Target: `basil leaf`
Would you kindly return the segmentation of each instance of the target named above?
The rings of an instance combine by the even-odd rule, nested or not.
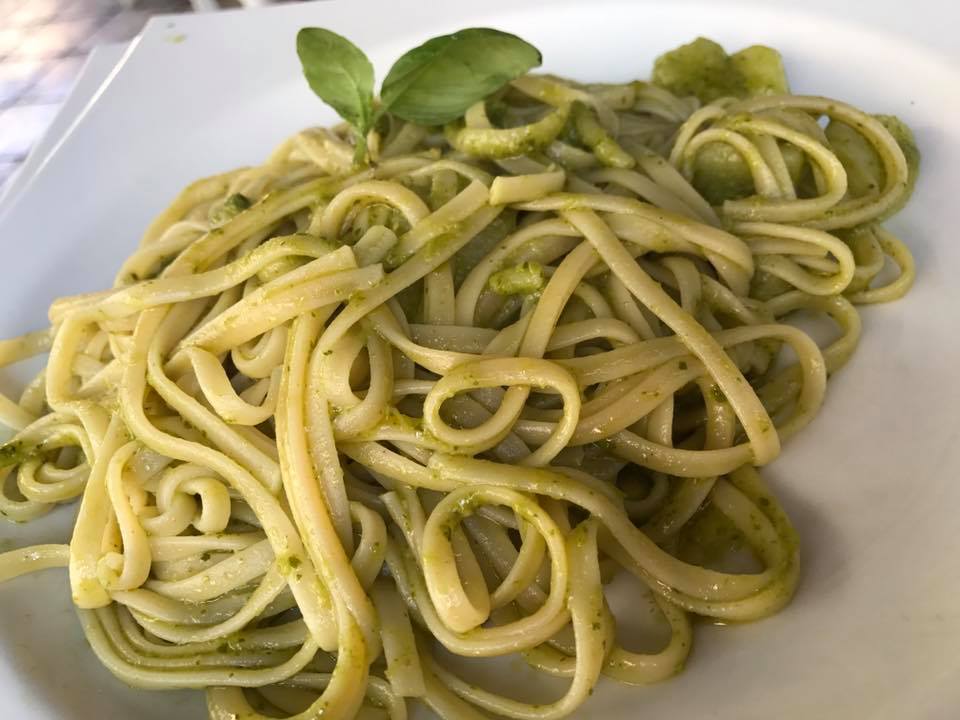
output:
[[[382,111],[388,111],[405,120],[424,125],[440,125],[461,117],[469,107],[540,64],[543,58],[537,49],[515,35],[488,28],[470,28],[434,38],[406,53],[391,68],[381,88]]]
[[[302,28],[297,34],[297,50],[305,76],[311,88],[321,99],[334,108],[341,117],[356,128],[361,139],[364,139],[373,122],[373,95],[374,73],[372,65],[364,53],[346,38],[323,28]]]

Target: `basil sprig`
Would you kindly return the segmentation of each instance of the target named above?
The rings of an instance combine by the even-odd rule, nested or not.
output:
[[[441,125],[461,117],[470,106],[541,64],[542,57],[537,49],[517,36],[490,28],[470,28],[434,38],[407,52],[393,65],[382,84],[380,106],[375,109],[373,96],[374,74],[372,66],[364,53],[346,38],[323,28],[302,28],[297,35],[297,49],[307,81],[313,91],[353,127],[356,133],[357,160],[362,161],[366,154],[366,135],[382,115],[388,112],[404,120],[424,125]]]
[[[347,39],[331,31],[321,28],[302,28],[297,35],[297,50],[307,82],[316,95],[336,110],[338,114],[355,128],[357,135],[357,158],[362,158],[366,151],[366,137],[374,122],[373,98],[374,70],[369,60],[363,52]]]

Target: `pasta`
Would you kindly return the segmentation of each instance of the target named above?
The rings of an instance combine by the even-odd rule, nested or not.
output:
[[[366,137],[373,163],[357,168],[346,127],[308,129],[283,142],[264,164],[196,181],[155,220],[109,290],[58,299],[49,308],[50,329],[0,343],[3,366],[48,351],[47,367],[18,399],[0,398],[0,420],[16,433],[0,450],[0,513],[24,523],[79,499],[70,545],[42,545],[0,554],[0,580],[49,567],[66,567],[83,630],[97,658],[118,678],[139,688],[205,688],[211,718],[407,717],[407,700],[424,703],[441,717],[546,720],[567,716],[585,702],[602,675],[630,685],[661,681],[681,670],[693,644],[692,616],[741,622],[769,616],[789,602],[798,580],[798,540],[789,520],[757,471],[818,413],[829,377],[854,353],[861,330],[857,304],[891,301],[907,292],[915,275],[909,249],[880,224],[906,202],[916,170],[915,150],[903,126],[835,100],[790,94],[776,87],[700,99],[645,82],[590,85],[528,74],[443,128],[418,126],[388,116]],[[567,691],[547,704],[504,696],[464,678],[448,659],[512,655],[548,675],[567,679]],[[630,574],[649,593],[671,637],[658,653],[624,648],[606,594],[613,576]],[[801,311],[831,322],[838,336],[822,347],[790,320]],[[738,545],[754,569],[731,570],[728,550]],[[754,52],[732,56],[749,81]]]

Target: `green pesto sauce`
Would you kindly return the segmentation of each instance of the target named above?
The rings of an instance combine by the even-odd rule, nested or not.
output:
[[[742,75],[731,68],[730,58],[719,44],[701,36],[692,42],[665,53],[655,60],[652,78],[653,83],[670,91],[679,96],[695,96],[704,103],[708,103],[721,97],[730,96],[740,97],[746,94],[746,86]]]
[[[752,174],[740,155],[734,148],[725,143],[708,143],[698,152],[693,164],[693,175],[692,184],[712,205],[720,205],[726,200],[743,198],[754,194],[754,186]]]
[[[711,384],[711,394],[714,400],[719,403],[727,403],[727,398],[720,387],[716,384]]]
[[[0,446],[0,467],[6,467],[18,464],[28,457],[31,449],[28,445],[21,440],[19,441],[13,441]]]
[[[244,194],[236,193],[227,198],[222,204],[213,206],[208,215],[209,221],[214,225],[220,225],[233,218],[241,212],[250,208],[252,204],[250,200]]]
[[[506,268],[495,273],[489,278],[488,285],[496,293],[502,295],[512,295],[516,294],[527,295],[535,293],[541,290],[545,284],[545,280],[542,265],[535,262],[525,262],[525,263]]]
[[[757,95],[787,93],[789,89],[781,56],[777,51],[765,46],[751,46],[729,56],[717,42],[701,37],[692,42],[663,54],[655,61],[652,79],[653,83],[680,96],[695,96],[705,104],[722,97],[746,97]]]
[[[277,556],[277,567],[283,577],[288,577],[295,572],[297,568],[299,568],[303,561],[297,555],[291,554]]]

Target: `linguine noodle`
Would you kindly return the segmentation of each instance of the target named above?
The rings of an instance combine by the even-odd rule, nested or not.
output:
[[[547,720],[568,715],[585,701],[602,674],[629,685],[660,681],[681,670],[693,644],[692,615],[737,622],[767,617],[789,602],[798,578],[798,543],[790,521],[757,472],[818,413],[830,377],[852,356],[861,330],[856,304],[891,301],[906,293],[915,275],[908,248],[880,224],[906,200],[909,163],[885,123],[840,101],[773,94],[700,103],[646,83],[586,86],[546,76],[526,76],[444,129],[388,120],[367,138],[373,163],[357,169],[345,128],[309,129],[285,141],[263,165],[195,181],[155,220],[109,290],[55,300],[49,311],[51,328],[0,343],[2,365],[48,351],[47,367],[18,400],[0,398],[0,419],[17,433],[0,451],[3,515],[22,523],[79,499],[70,545],[40,545],[0,555],[0,580],[49,567],[66,566],[83,629],[96,656],[117,677],[140,688],[205,688],[211,718],[407,717],[407,699],[421,700],[441,717]],[[568,681],[565,693],[545,705],[502,696],[462,678],[439,650],[468,659],[518,654],[531,667]],[[659,652],[642,654],[623,647],[605,593],[617,573],[627,573],[648,589],[672,635]],[[708,201],[699,189],[712,158],[722,155],[743,171],[749,194]],[[737,572],[710,554],[713,530],[748,548],[755,570]],[[873,158],[869,166],[839,151],[818,119],[849,129]],[[831,321],[837,337],[823,347],[788,321],[798,310]],[[888,259],[901,273],[886,281]]]

